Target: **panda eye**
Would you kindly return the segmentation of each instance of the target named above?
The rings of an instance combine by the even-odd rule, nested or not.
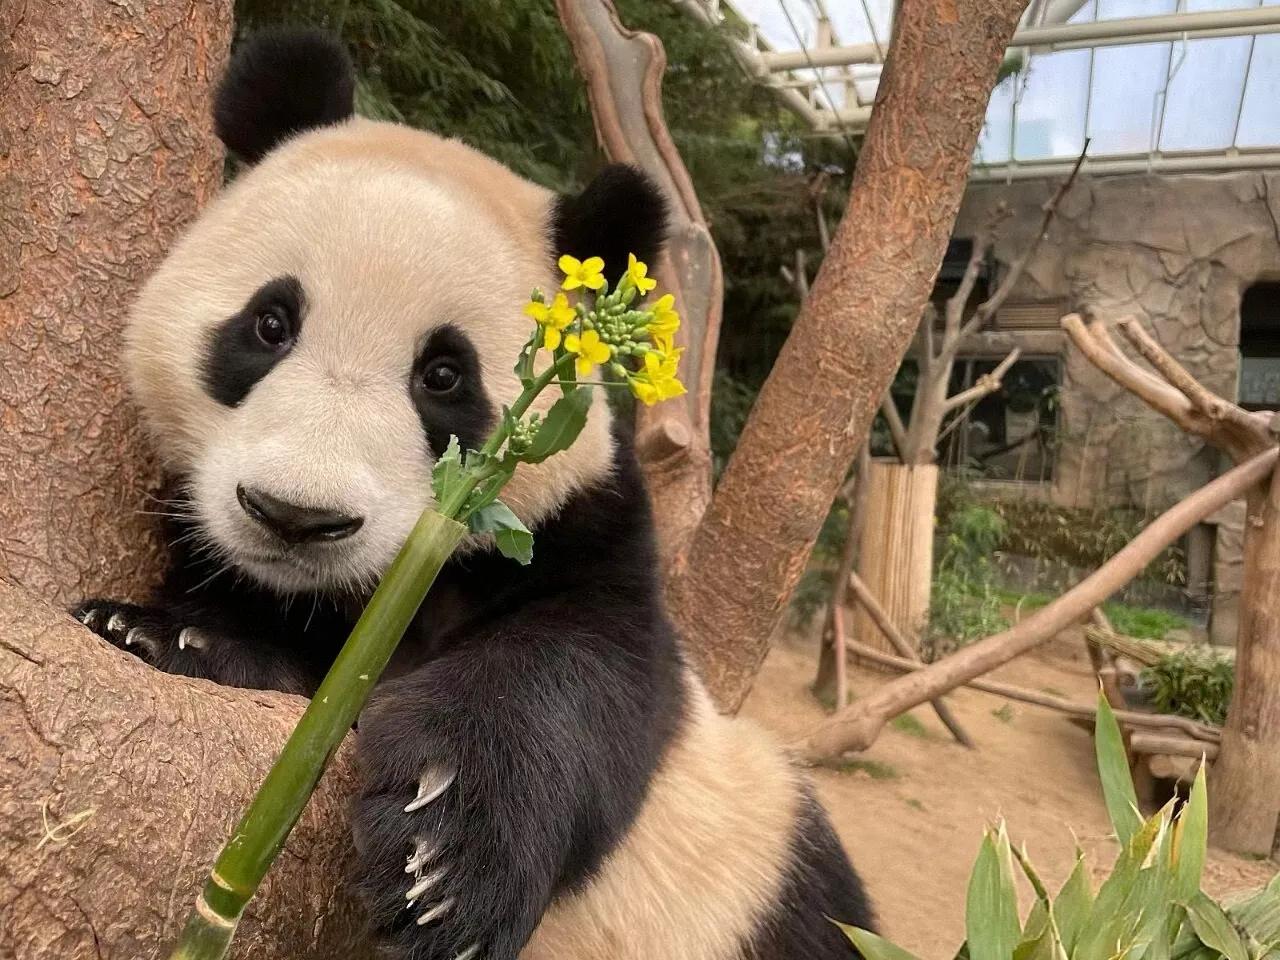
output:
[[[425,388],[432,393],[443,394],[451,392],[458,386],[462,379],[462,372],[453,361],[441,359],[432,362],[424,371],[422,375],[422,382]]]
[[[257,315],[255,329],[257,335],[261,342],[272,349],[276,349],[287,344],[292,338],[292,331],[290,321],[279,308],[272,307],[265,310]]]

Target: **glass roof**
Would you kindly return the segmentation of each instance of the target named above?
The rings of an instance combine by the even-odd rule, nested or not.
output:
[[[1001,165],[1075,159],[1089,136],[1091,158],[1220,153],[1280,147],[1280,32],[1170,39],[1031,53],[1022,70],[1002,81],[993,94],[976,157],[978,164]],[[823,44],[822,16],[829,18],[832,45],[887,44],[893,0],[730,0],[741,17],[757,27],[762,47],[780,52],[817,49]],[[1117,19],[1280,6],[1280,0],[1056,0],[1033,0],[1024,25],[1053,4],[1074,12],[1062,23],[1079,24]],[[846,110],[873,102],[880,64],[795,70],[779,78],[794,87],[802,79],[823,81],[808,94],[820,109]]]

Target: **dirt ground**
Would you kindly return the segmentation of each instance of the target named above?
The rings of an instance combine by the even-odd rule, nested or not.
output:
[[[979,747],[971,752],[955,743],[927,706],[912,712],[916,720],[889,727],[853,769],[813,772],[819,793],[874,902],[882,933],[927,960],[948,960],[963,939],[963,906],[968,875],[986,824],[1004,816],[1015,843],[1025,843],[1031,860],[1052,890],[1065,880],[1073,866],[1077,841],[1096,871],[1108,869],[1116,853],[1097,780],[1091,734],[1054,712],[963,689],[949,697],[953,709]],[[823,717],[823,711],[808,691],[817,654],[813,643],[791,636],[774,646],[743,712],[787,740],[798,737]],[[1082,643],[1064,639],[1002,668],[993,677],[1090,704],[1097,694]],[[1277,871],[1276,863],[1243,859],[1212,850],[1204,887],[1216,896],[1261,886]],[[885,675],[850,668],[855,696],[885,681]]]

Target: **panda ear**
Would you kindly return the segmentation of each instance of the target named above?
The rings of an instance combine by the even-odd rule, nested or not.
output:
[[[217,135],[227,148],[247,163],[255,163],[286,138],[302,131],[339,122],[354,114],[354,70],[346,51],[336,38],[320,30],[301,28],[277,28],[255,32],[236,48],[216,92],[214,118]]]
[[[613,164],[604,168],[579,195],[558,197],[552,211],[554,246],[553,254],[557,257],[567,253],[580,259],[598,255],[605,260],[607,276],[613,281],[625,270],[629,252],[651,264],[659,254],[666,239],[667,203],[659,187],[638,168],[623,164]]]

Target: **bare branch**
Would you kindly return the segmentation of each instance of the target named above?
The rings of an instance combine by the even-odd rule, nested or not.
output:
[[[947,413],[966,404],[977,401],[1001,388],[1003,376],[1019,357],[1021,352],[1020,348],[1015,348],[990,372],[981,376],[974,385],[948,398],[943,405],[943,412]]]
[[[1272,445],[1265,418],[1252,416],[1244,412],[1217,420],[1197,407],[1188,397],[1187,393],[1139,366],[1121,352],[1102,320],[1086,324],[1077,313],[1062,318],[1061,325],[1081,352],[1106,375],[1187,432],[1199,436],[1227,452],[1239,463]],[[1217,400],[1183,370],[1151,338],[1145,338],[1146,346],[1159,365],[1169,369],[1176,367],[1194,386],[1182,384],[1192,391],[1202,391],[1213,400]],[[1136,324],[1125,321],[1130,328]]]
[[[900,461],[906,464],[907,446],[907,432],[897,407],[890,393],[886,393],[881,402],[881,411],[887,423],[895,449]]]
[[[864,581],[851,569],[846,583],[881,632],[902,657],[913,663],[920,663],[915,646],[903,636]],[[959,743],[972,750],[974,743],[942,698],[935,698],[930,703],[939,719]]]
[[[1008,699],[1040,706],[1083,719],[1096,717],[1096,711],[1093,707],[1074,703],[1066,699],[1004,683],[975,677],[962,685]],[[1214,750],[1222,737],[1218,728],[1183,717],[1112,709],[1118,720],[1127,725],[1153,729],[1179,729]],[[850,641],[847,646],[853,655],[871,663],[905,672],[914,672],[924,669],[925,665],[911,659],[886,653],[855,641]]]
[[[961,334],[961,324],[964,308],[971,296],[980,271],[990,249],[990,234],[985,234],[975,242],[969,260],[956,291],[946,302],[944,316],[945,320],[943,346],[944,352],[949,346],[957,345]]]
[[[852,705],[816,729],[800,746],[806,756],[817,758],[869,747],[889,719],[986,673],[1056,636],[1059,631],[1082,618],[1136,575],[1187,530],[1267,477],[1275,467],[1280,451],[1273,446],[1210,482],[1162,514],[1108,561],[1060,598],[1011,628],[977,642],[913,674],[898,679],[878,689],[873,695]]]

